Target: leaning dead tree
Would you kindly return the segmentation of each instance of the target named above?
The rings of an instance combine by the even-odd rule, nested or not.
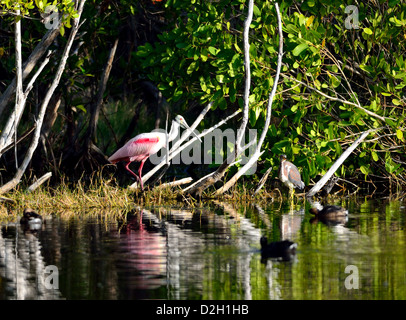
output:
[[[210,174],[202,179],[192,187],[187,189],[187,193],[194,195],[201,196],[202,192],[210,186],[221,180],[221,179],[230,166],[247,148],[253,144],[253,141],[249,142],[248,145],[242,146],[242,138],[248,122],[249,102],[249,95],[251,82],[250,67],[249,44],[249,27],[252,21],[254,2],[251,0],[249,1],[248,14],[244,26],[244,65],[246,73],[244,96],[243,118],[235,144],[235,152],[223,162],[215,172]],[[221,195],[236,183],[238,179],[248,171],[257,161],[263,152],[261,149],[270,123],[272,107],[272,103],[275,95],[279,79],[283,53],[283,43],[282,26],[278,3],[275,3],[275,8],[278,20],[279,38],[279,47],[277,69],[276,75],[274,81],[273,87],[269,95],[266,116],[265,125],[256,146],[254,153],[246,164],[238,170],[234,176],[219,189],[215,193],[216,196]]]
[[[58,19],[56,26],[52,28],[44,35],[42,39],[35,48],[27,60],[22,66],[22,72],[21,76],[22,82],[26,79],[37,64],[47,51],[49,47],[60,33],[61,19]],[[0,98],[0,117],[5,109],[5,108],[12,98],[14,93],[16,89],[16,76],[11,82],[7,88],[3,93]]]
[[[342,164],[357,147],[371,132],[376,131],[381,129],[382,128],[379,128],[375,129],[371,129],[364,132],[361,135],[351,146],[347,148],[330,168],[323,176],[306,194],[307,197],[312,197],[317,194],[316,193],[320,191],[320,190],[329,180],[339,168]]]
[[[0,195],[11,190],[18,185],[27,168],[38,145],[45,114],[49,103],[59,83],[65,68],[66,62],[69,56],[73,41],[79,28],[79,23],[83,8],[86,0],[81,0],[78,4],[77,11],[78,17],[73,19],[72,28],[54,78],[42,102],[37,119],[35,121],[35,128],[31,143],[20,166],[16,163],[16,173],[12,179],[0,187]],[[25,107],[25,102],[34,82],[49,60],[49,54],[31,80],[24,93],[22,85],[23,79],[22,55],[21,50],[21,19],[16,19],[15,26],[16,54],[16,99],[15,108],[8,121],[0,139],[0,158],[4,149],[12,143],[17,141],[17,126]],[[18,16],[20,12],[16,12]]]

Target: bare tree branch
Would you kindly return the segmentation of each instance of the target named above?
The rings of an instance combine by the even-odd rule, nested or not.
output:
[[[31,185],[28,187],[27,191],[28,193],[32,192],[49,179],[51,178],[52,174],[52,172],[48,172],[41,177]]]
[[[200,196],[203,191],[211,185],[212,185],[221,179],[232,162],[240,156],[242,147],[241,145],[242,141],[248,121],[249,109],[249,96],[251,80],[250,67],[249,42],[249,29],[253,15],[253,9],[254,5],[253,0],[249,0],[247,17],[244,24],[244,31],[243,35],[244,39],[244,65],[246,73],[244,96],[243,118],[240,126],[240,130],[237,131],[237,136],[235,144],[235,151],[232,156],[227,158],[218,168],[215,172],[199,180],[193,187],[188,190],[188,194],[196,194]]]
[[[39,60],[44,54],[48,48],[59,34],[59,31],[61,23],[61,19],[60,18],[56,27],[49,30],[35,48],[25,63],[23,65],[22,78],[23,82],[25,79],[31,72],[36,65]],[[3,93],[0,98],[0,117],[11,98],[16,88],[16,77],[11,82],[8,87]]]
[[[118,43],[118,39],[116,39],[112,47],[107,61],[106,66],[101,77],[98,90],[96,103],[93,106],[91,112],[91,117],[88,129],[86,142],[85,143],[85,151],[89,151],[92,140],[95,136],[96,132],[96,128],[98,121],[100,109],[102,105],[103,101],[103,97],[112,66],[116,51]]]
[[[303,82],[292,77],[284,75],[281,75],[284,77],[290,80],[297,82],[311,90],[312,90],[332,101],[336,101],[345,104],[354,106],[360,109],[369,115],[382,121],[385,122],[385,119],[389,119],[397,121],[396,120],[396,119],[381,116],[371,111],[366,109],[359,104],[360,103],[355,103],[335,97],[330,96],[315,88],[310,86]]]
[[[236,183],[238,179],[248,171],[257,161],[264,151],[261,152],[261,148],[266,136],[270,122],[272,110],[272,105],[278,84],[282,62],[283,50],[283,42],[282,25],[278,2],[275,5],[278,20],[279,38],[279,43],[278,62],[273,87],[268,99],[267,113],[264,127],[258,142],[256,150],[247,163],[222,187],[216,191],[215,195],[220,195],[227,191],[231,187]]]
[[[347,148],[330,168],[322,178],[316,183],[306,195],[306,197],[311,197],[315,195],[325,184],[330,178],[338,169],[341,165],[346,159],[363,140],[367,137],[369,133],[373,131],[372,129],[366,131],[348,148]]]
[[[72,28],[59,65],[54,79],[42,103],[38,117],[36,121],[36,126],[33,138],[30,146],[21,165],[18,169],[13,179],[9,181],[0,188],[0,194],[7,192],[14,188],[20,181],[27,167],[31,160],[33,154],[37,146],[40,137],[41,129],[47,107],[50,100],[53,94],[59,83],[66,64],[73,41],[78,30],[80,18],[83,10],[84,4],[86,0],[81,0],[79,4],[78,11],[78,18],[73,19]]]
[[[250,61],[250,56],[249,51],[250,47],[249,40],[249,30],[253,15],[253,0],[249,0],[248,7],[248,13],[244,25],[243,39],[244,41],[244,56],[245,80],[244,99],[243,116],[239,131],[237,132],[237,136],[235,144],[235,149],[236,159],[239,156],[241,147],[242,139],[243,138],[248,121],[249,113],[249,98],[251,82]]]
[[[14,138],[17,134],[17,128],[23,113],[28,95],[32,88],[33,84],[48,62],[49,62],[50,56],[52,52],[49,51],[48,55],[36,72],[28,84],[24,93],[20,93],[19,85],[17,85],[16,96],[20,96],[19,101],[16,100],[15,109],[13,113],[14,116],[10,116],[1,135],[0,140],[0,157],[8,150],[10,146],[13,142],[18,141]],[[18,78],[22,80],[21,71],[21,64],[16,60],[17,79]],[[22,89],[22,82],[21,87]]]

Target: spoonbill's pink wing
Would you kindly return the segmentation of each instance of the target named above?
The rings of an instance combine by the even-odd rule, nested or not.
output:
[[[145,133],[141,134],[130,140],[121,148],[114,153],[108,160],[112,163],[116,163],[120,161],[141,161],[146,159],[152,154],[156,153],[163,147],[165,143],[163,138],[161,135],[154,133]]]

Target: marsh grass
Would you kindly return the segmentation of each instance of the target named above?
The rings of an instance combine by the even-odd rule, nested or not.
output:
[[[85,182],[85,179],[81,179],[73,185],[63,180],[57,187],[43,186],[30,193],[26,193],[26,188],[20,187],[6,196],[14,202],[4,203],[0,204],[0,220],[13,220],[18,216],[22,215],[24,208],[28,207],[38,211],[41,215],[54,214],[60,214],[68,212],[93,214],[96,212],[110,212],[115,215],[119,212],[128,212],[139,206],[144,206],[170,204],[174,201],[176,202],[176,193],[169,189],[165,188],[147,190],[143,193],[118,186],[114,180],[95,179]]]
[[[119,186],[114,178],[103,178],[100,174],[96,174],[92,177],[83,177],[73,184],[66,179],[62,179],[56,187],[43,185],[31,193],[26,192],[26,186],[20,185],[13,191],[6,195],[11,201],[0,203],[0,221],[14,221],[21,216],[25,208],[29,207],[44,216],[52,214],[59,215],[64,217],[68,216],[91,215],[118,217],[140,207],[166,206],[196,208],[209,205],[214,187],[203,194],[201,199],[194,199],[183,194],[180,187],[173,188],[167,187],[146,188],[143,192]],[[253,202],[265,205],[281,195],[280,193],[263,190],[258,195],[252,196],[252,187],[241,184],[236,186],[226,194],[216,200],[240,203],[246,203]]]

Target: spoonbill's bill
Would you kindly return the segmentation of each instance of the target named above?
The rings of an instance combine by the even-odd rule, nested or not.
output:
[[[137,178],[141,186],[141,190],[143,190],[142,173],[142,169],[145,162],[151,155],[157,153],[162,148],[167,146],[167,135],[163,132],[151,132],[149,133],[142,133],[131,139],[122,147],[109,157],[109,161],[114,164],[121,161],[126,162],[125,168],[134,176]],[[173,140],[179,135],[179,127],[190,130],[190,128],[183,117],[179,114],[172,122],[171,128],[168,137],[168,142]],[[129,169],[129,164],[134,161],[141,162],[138,172],[138,175]],[[193,131],[192,133],[201,141],[201,140]]]

